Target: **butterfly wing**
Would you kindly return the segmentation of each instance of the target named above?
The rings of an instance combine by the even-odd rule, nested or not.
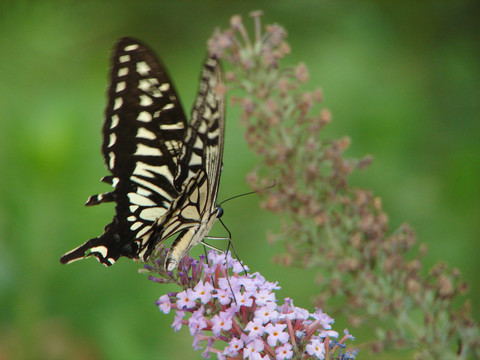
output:
[[[216,195],[218,192],[218,188],[222,164],[225,126],[225,100],[223,88],[222,70],[219,60],[213,56],[209,56],[206,60],[203,67],[198,93],[192,110],[190,123],[186,133],[180,157],[179,165],[180,169],[175,180],[176,188],[180,191],[185,188],[191,179],[201,170],[205,171],[209,180],[211,185],[209,189]]]
[[[178,196],[180,187],[174,182],[178,175],[179,158],[186,133],[187,123],[177,95],[164,66],[150,49],[139,41],[131,38],[122,38],[115,46],[104,128],[102,149],[106,165],[113,176],[106,176],[101,180],[115,186],[112,192],[91,196],[85,205],[94,205],[106,202],[116,202],[115,215],[111,223],[105,227],[104,235],[91,239],[84,244],[64,255],[60,260],[64,264],[93,255],[102,263],[108,266],[112,264],[121,256],[136,258],[146,250],[149,242],[154,242],[151,236],[156,226],[155,222],[167,213]]]
[[[184,256],[207,235],[217,217],[218,209],[216,205],[222,165],[225,124],[225,100],[221,66],[219,60],[212,56],[206,59],[203,69],[198,94],[192,112],[190,124],[187,130],[179,162],[180,170],[175,180],[176,187],[181,190],[181,195],[175,202],[172,212],[162,228],[162,237],[165,238],[177,232],[182,231],[170,248],[166,261],[166,268],[172,270]]]

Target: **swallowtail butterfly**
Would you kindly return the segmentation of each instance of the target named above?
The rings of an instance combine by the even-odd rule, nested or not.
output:
[[[93,255],[104,265],[110,266],[121,256],[147,261],[157,245],[174,234],[178,234],[167,255],[165,266],[168,271],[174,270],[182,258],[205,237],[222,211],[216,203],[221,171],[224,139],[225,107],[224,95],[222,91],[222,70],[218,59],[213,56],[207,57],[202,70],[198,94],[188,124],[175,90],[165,68],[153,52],[138,40],[126,37],[119,40],[114,49],[112,70],[104,124],[102,150],[106,165],[112,175],[106,176],[101,180],[115,187],[111,192],[91,196],[87,202],[87,206],[108,202],[116,202],[115,215],[111,223],[106,226],[103,235],[93,239],[65,254],[59,261],[65,264]]]

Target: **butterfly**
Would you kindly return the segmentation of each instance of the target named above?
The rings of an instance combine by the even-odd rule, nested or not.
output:
[[[103,265],[110,266],[121,256],[147,261],[157,245],[173,235],[178,234],[165,257],[165,269],[173,271],[191,248],[203,241],[216,220],[224,212],[216,203],[222,166],[225,120],[225,98],[223,89],[222,70],[219,60],[213,55],[208,56],[203,65],[198,93],[191,114],[191,119],[188,125],[177,94],[164,66],[154,53],[144,43],[129,37],[123,37],[117,42],[114,48],[103,134],[102,150],[106,166],[112,175],[103,177],[102,181],[112,185],[114,191],[91,196],[85,205],[89,206],[107,202],[116,202],[115,214],[111,223],[106,226],[102,235],[92,239],[62,256],[60,262],[65,264],[94,255]]]

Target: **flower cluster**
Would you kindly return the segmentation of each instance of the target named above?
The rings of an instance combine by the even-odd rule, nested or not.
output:
[[[259,195],[264,198],[263,208],[282,216],[282,229],[278,234],[270,235],[270,241],[282,241],[287,251],[275,259],[284,266],[299,266],[317,272],[318,295],[314,305],[324,309],[340,302],[346,304],[336,310],[347,315],[352,326],[364,325],[374,328],[379,340],[369,342],[371,349],[378,352],[390,348],[414,348],[418,358],[464,358],[473,355],[480,359],[480,327],[473,321],[467,301],[462,307],[457,298],[466,293],[468,286],[461,278],[458,270],[449,268],[441,263],[431,268],[428,274],[422,267],[422,257],[427,252],[424,246],[417,247],[415,232],[406,223],[392,232],[381,199],[368,190],[350,186],[349,174],[370,164],[372,158],[350,159],[344,155],[350,144],[349,137],[328,138],[322,130],[332,121],[329,110],[317,108],[323,97],[321,90],[306,91],[301,89],[310,76],[304,63],[293,66],[281,66],[281,60],[291,50],[286,38],[287,31],[277,24],[261,26],[261,11],[252,12],[254,29],[252,37],[238,15],[231,17],[230,28],[216,32],[208,43],[210,51],[221,58],[229,71],[226,76],[228,90],[234,90],[233,104],[242,107],[241,122],[246,129],[245,138],[250,148],[261,161],[246,179],[257,191],[276,180],[277,187]]]
[[[334,357],[340,359],[354,359],[357,351],[345,351],[345,340],[354,338],[345,329],[343,337],[337,341],[338,333],[332,330],[333,319],[320,310],[310,313],[304,309],[294,306],[293,301],[287,297],[282,305],[277,302],[275,291],[280,288],[278,284],[267,281],[258,273],[240,275],[249,268],[227,254],[210,251],[206,262],[203,255],[199,261],[189,258],[183,260],[176,274],[163,271],[163,255],[152,265],[145,266],[150,271],[159,274],[160,278],[151,276],[151,280],[158,282],[165,282],[167,277],[182,286],[185,290],[161,296],[156,303],[160,310],[165,313],[175,312],[175,318],[172,326],[176,332],[186,325],[193,337],[193,347],[197,350],[202,349],[201,342],[207,342],[201,356],[208,359],[212,353],[219,359],[329,359]],[[163,247],[160,252],[166,252]]]

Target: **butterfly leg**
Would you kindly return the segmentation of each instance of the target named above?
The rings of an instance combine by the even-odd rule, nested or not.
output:
[[[228,237],[206,237],[203,239],[212,240],[232,240]]]
[[[205,245],[204,246],[217,251],[219,252],[223,252],[224,251],[207,243],[203,241],[201,241],[201,244]],[[205,238],[208,239],[210,238]]]

